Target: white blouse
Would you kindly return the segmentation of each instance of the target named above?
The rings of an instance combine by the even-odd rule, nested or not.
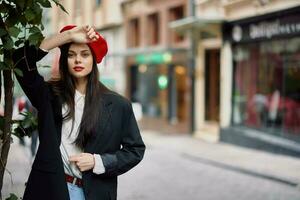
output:
[[[62,132],[60,149],[64,166],[64,170],[66,174],[79,178],[82,178],[82,175],[80,171],[77,167],[74,162],[69,162],[69,157],[73,155],[76,155],[82,153],[82,150],[75,145],[74,142],[78,136],[80,123],[84,109],[85,99],[85,95],[81,94],[79,91],[75,90],[74,102],[75,104],[74,126],[71,134],[70,132],[72,128],[72,119],[66,120],[68,121],[63,121],[62,128]],[[93,172],[97,174],[101,174],[105,172],[105,169],[100,155],[98,154],[94,154],[95,165],[93,169]],[[68,107],[65,103],[62,107],[62,116],[65,116],[68,110]]]

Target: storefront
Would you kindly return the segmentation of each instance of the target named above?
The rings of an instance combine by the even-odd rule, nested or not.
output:
[[[300,150],[298,146],[300,142],[300,7],[295,8],[252,18],[226,23],[223,28],[224,40],[230,41],[232,49],[233,61],[232,112],[231,121],[231,127],[221,130],[221,140],[234,143],[293,155],[300,156]]]
[[[129,81],[130,90],[129,95],[132,101],[140,104],[142,108],[143,117],[160,119],[170,124],[181,124],[181,127],[184,132],[188,132],[189,122],[189,109],[190,83],[188,78],[188,74],[186,56],[186,50],[173,51],[168,51],[141,53],[128,57]]]

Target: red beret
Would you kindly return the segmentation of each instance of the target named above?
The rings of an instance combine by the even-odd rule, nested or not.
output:
[[[98,64],[101,63],[102,60],[105,55],[107,54],[108,48],[106,40],[97,32],[96,33],[99,37],[99,39],[95,41],[86,44],[92,49],[92,50],[96,57],[96,61]],[[64,27],[60,30],[60,33],[73,28],[77,26],[75,25],[68,25]]]

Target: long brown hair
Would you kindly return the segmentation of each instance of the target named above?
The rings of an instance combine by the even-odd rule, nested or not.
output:
[[[83,113],[81,123],[80,123],[78,136],[74,142],[79,148],[84,149],[90,136],[94,133],[96,127],[99,122],[100,116],[101,97],[101,93],[110,92],[110,90],[101,83],[99,81],[99,73],[93,51],[91,50],[93,57],[93,65],[92,70],[88,75],[88,80],[86,89],[84,110]],[[68,43],[60,46],[61,53],[59,61],[59,70],[60,78],[52,79],[48,82],[52,85],[55,94],[59,96],[62,101],[62,104],[66,103],[68,107],[67,115],[63,116],[63,120],[67,120],[72,119],[72,128],[70,133],[72,132],[74,124],[75,107],[74,98],[76,88],[74,79],[68,70],[68,51],[72,43]]]

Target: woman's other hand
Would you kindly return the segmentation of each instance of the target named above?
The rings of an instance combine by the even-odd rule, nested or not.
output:
[[[81,153],[77,155],[70,156],[69,159],[70,162],[74,162],[78,168],[81,172],[86,171],[87,171],[94,168],[95,163],[94,156],[92,154],[88,153]]]

